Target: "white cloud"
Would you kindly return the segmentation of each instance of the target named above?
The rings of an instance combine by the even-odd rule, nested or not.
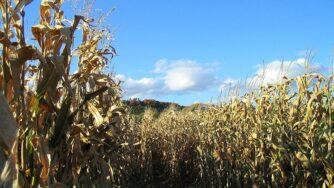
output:
[[[180,94],[192,91],[200,91],[217,85],[219,82],[218,78],[213,75],[215,68],[215,64],[202,64],[192,60],[178,60],[170,61],[166,59],[160,59],[155,65],[153,72],[157,76],[152,78],[147,78],[135,79],[121,75],[117,75],[116,78],[117,79],[124,81],[122,89],[125,91],[125,96],[132,97],[147,97],[164,94],[176,93]]]
[[[177,61],[172,61],[168,63],[164,63],[158,62],[155,70],[158,70],[165,75],[164,78],[165,85],[169,90],[174,91],[194,91],[199,90],[206,89],[218,83],[218,79],[212,73],[214,72],[211,64],[203,65],[195,61],[189,60],[175,60]]]
[[[219,88],[220,91],[225,92],[229,92],[232,90],[237,90],[241,88],[245,91],[248,90],[258,89],[261,85],[274,84],[278,83],[282,81],[283,77],[292,78],[305,74],[313,72],[322,72],[323,67],[317,64],[309,62],[304,58],[299,58],[292,61],[287,60],[285,61],[275,60],[271,62],[264,64],[259,64],[255,66],[256,69],[254,75],[243,82],[241,79],[228,78],[223,81]]]
[[[219,92],[221,92],[220,101],[227,101],[232,100],[239,97],[241,86],[241,80],[239,79],[228,78],[224,80],[219,87]]]
[[[224,91],[234,89],[240,86],[240,79],[239,79],[228,78],[224,80],[221,84],[219,88],[219,91],[223,91],[224,93]]]
[[[166,59],[162,59],[158,60],[155,64],[155,70],[154,68],[153,73],[162,73],[166,67],[167,65],[168,67],[168,60]]]
[[[162,59],[157,61],[152,71],[150,73],[154,76],[136,79],[122,75],[117,75],[116,79],[123,81],[122,86],[125,97],[134,97],[147,98],[156,97],[160,95],[177,94],[185,94],[191,92],[202,92],[211,88],[218,88],[221,93],[233,96],[237,96],[241,93],[243,93],[248,90],[258,89],[260,85],[267,84],[272,84],[279,83],[281,79],[285,76],[289,78],[293,78],[311,72],[321,72],[323,67],[309,62],[303,58],[290,61],[281,61],[277,60],[261,65],[256,65],[255,67],[254,76],[244,80],[237,78],[229,78],[222,80],[215,76],[217,68],[217,63],[206,64],[200,63],[196,61],[184,59],[178,60],[172,60]]]
[[[319,72],[321,68],[319,65],[312,63],[308,62],[305,58],[299,58],[299,59],[292,61],[282,61],[276,60],[264,65],[256,65],[257,71],[256,69],[255,76],[253,77],[248,79],[247,82],[250,88],[251,87],[257,87],[261,85],[279,83],[282,79],[284,76],[288,78],[292,78],[303,75],[304,74],[314,72]]]
[[[157,78],[147,78],[145,77],[137,80],[132,78],[131,77],[127,78],[123,75],[116,75],[115,78],[124,82],[122,85],[122,88],[125,93],[125,95],[131,98],[147,96],[148,95],[153,95],[160,92],[162,92],[158,89],[161,88],[161,84]]]

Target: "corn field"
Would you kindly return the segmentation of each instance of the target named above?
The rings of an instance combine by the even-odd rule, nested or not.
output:
[[[128,109],[122,104],[120,83],[113,81],[112,75],[103,73],[109,61],[116,53],[111,44],[109,31],[96,26],[93,19],[77,15],[69,22],[64,20],[64,13],[61,9],[62,0],[47,1],[43,0],[40,5],[40,23],[31,27],[31,31],[25,31],[24,16],[24,8],[33,0],[1,0],[2,26],[0,34],[1,51],[0,86],[0,187],[156,187],[283,187],[334,187],[334,116],[333,109],[334,75],[325,77],[321,74],[313,73],[290,79],[286,78],[280,83],[261,87],[260,91],[248,93],[239,98],[203,109],[191,111],[167,109],[158,116],[151,110],[147,110],[139,122],[127,114]],[[28,45],[25,38],[26,32],[31,32],[36,42]],[[74,39],[77,35],[82,37],[81,42],[78,46],[74,46]],[[76,73],[71,73],[71,66],[78,66]]]
[[[334,115],[332,111],[334,105],[332,92],[334,91],[333,76],[326,78],[319,74],[314,73],[291,79],[285,79],[282,83],[263,87],[259,93],[249,93],[239,99],[235,99],[217,106],[212,106],[205,110],[191,111],[165,111],[158,119],[154,119],[152,111],[147,111],[140,125],[133,127],[133,137],[142,144],[130,149],[134,153],[128,157],[130,166],[128,172],[135,173],[136,180],[144,184],[148,182],[163,182],[181,187],[189,185],[203,187],[334,187],[334,127],[333,123]]]

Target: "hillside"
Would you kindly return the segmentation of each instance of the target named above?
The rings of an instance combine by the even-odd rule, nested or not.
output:
[[[155,117],[158,117],[160,113],[169,108],[173,108],[177,110],[180,110],[185,108],[185,106],[180,105],[176,103],[170,102],[164,102],[151,99],[147,99],[141,100],[138,98],[133,98],[135,99],[123,100],[123,103],[128,109],[129,114],[138,121],[140,121],[142,119],[144,114],[146,110],[150,110],[155,113]]]

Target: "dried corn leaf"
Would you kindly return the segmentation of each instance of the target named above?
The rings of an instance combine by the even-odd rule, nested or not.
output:
[[[84,102],[88,101],[94,98],[99,95],[108,90],[108,87],[103,87],[101,88],[96,91],[86,94],[84,98]]]
[[[309,159],[306,157],[306,155],[301,152],[297,152],[295,156],[296,156],[297,159],[301,161],[304,167],[308,168],[310,165]]]
[[[24,7],[31,3],[33,0],[20,0],[16,5],[12,13],[13,14],[17,13],[18,11],[22,11]]]
[[[6,150],[9,153],[14,143],[16,136],[18,128],[13,116],[12,111],[11,111],[7,102],[5,98],[1,92],[0,94],[0,130],[1,128],[0,135],[0,146]]]
[[[101,115],[98,110],[92,103],[88,102],[87,101],[87,106],[89,110],[94,117],[95,121],[94,122],[95,126],[99,126],[104,123],[104,119]]]
[[[7,35],[8,34],[3,33],[5,32],[0,31],[0,43],[1,43],[6,46],[11,46],[11,42]]]
[[[50,24],[51,18],[51,8],[50,4],[52,4],[54,3],[50,0],[42,0],[40,7],[40,17],[41,23]]]
[[[17,173],[15,165],[16,161],[14,157],[12,156],[10,156],[6,162],[4,168],[0,170],[2,170],[2,171],[0,179],[0,187],[19,187],[14,185],[18,182],[15,183],[16,177],[16,173]]]
[[[61,141],[65,136],[68,126],[68,120],[67,122],[70,112],[70,108],[72,100],[72,99],[69,95],[63,102],[55,124],[55,128],[49,144],[50,148],[55,148]]]
[[[117,114],[122,115],[126,114],[126,112],[124,108],[123,107],[115,106],[116,105],[110,107],[110,111],[113,113],[119,113]]]

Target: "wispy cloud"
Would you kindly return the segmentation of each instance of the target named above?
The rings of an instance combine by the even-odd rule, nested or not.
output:
[[[313,72],[317,72],[321,71],[322,67],[320,65],[313,63],[309,62],[306,58],[301,58],[291,61],[284,61],[276,60],[269,63],[263,65],[259,64],[255,66],[256,68],[255,76],[247,80],[248,85],[251,87],[259,87],[260,85],[271,84],[279,83],[282,79],[283,77],[292,78],[305,74]]]
[[[242,83],[241,78],[229,78],[224,80],[219,89],[223,91],[224,89],[228,88],[232,89],[241,87],[244,89],[258,89],[261,85],[274,84],[278,83],[285,77],[290,78],[294,78],[301,75],[313,72],[322,72],[325,68],[315,63],[310,62],[304,58],[299,58],[295,60],[287,60],[283,61],[277,60],[264,64],[259,64],[255,66],[255,71],[252,77],[248,78]]]
[[[224,80],[223,80],[221,84],[220,83],[219,91],[223,91],[223,92],[228,90],[235,89],[239,86],[240,86],[241,82],[240,84],[241,80],[239,79],[228,78]]]

